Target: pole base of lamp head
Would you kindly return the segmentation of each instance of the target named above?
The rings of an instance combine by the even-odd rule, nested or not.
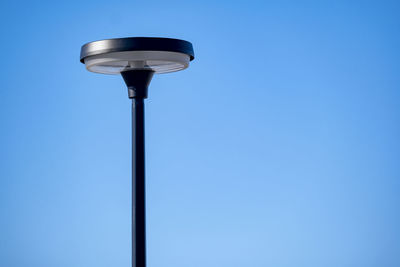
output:
[[[143,98],[143,99],[147,98],[148,92],[148,87],[151,81],[154,74],[153,70],[138,69],[136,70],[130,70],[121,72],[121,74],[128,88],[128,95],[130,99],[135,98]]]

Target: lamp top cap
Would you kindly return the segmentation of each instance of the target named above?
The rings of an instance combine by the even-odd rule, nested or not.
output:
[[[170,38],[150,37],[128,37],[126,38],[120,38],[106,39],[87,43],[82,46],[80,56],[80,60],[83,64],[85,62],[85,58],[98,55],[111,53],[115,52],[138,51],[148,51],[171,52],[182,53],[187,55],[190,57],[190,61],[194,59],[194,52],[192,44],[190,42],[183,40]]]

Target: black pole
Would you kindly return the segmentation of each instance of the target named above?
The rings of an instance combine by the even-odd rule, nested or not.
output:
[[[132,99],[132,267],[146,267],[146,238],[145,215],[145,156],[144,133],[144,99],[140,97]]]
[[[149,70],[129,70],[121,73],[124,80],[127,85],[129,98],[132,100],[132,267],[146,267],[146,236],[145,213],[145,152],[144,107],[144,99],[147,98],[147,89],[155,71]]]

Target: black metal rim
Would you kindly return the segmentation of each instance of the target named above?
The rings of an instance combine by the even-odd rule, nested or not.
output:
[[[160,51],[177,52],[186,54],[190,56],[190,60],[194,60],[194,53],[192,44],[190,42],[178,39],[167,38],[147,37],[130,37],[126,38],[118,38],[101,40],[88,43],[82,46],[81,51],[80,60],[83,64],[86,57],[112,52],[131,51]]]

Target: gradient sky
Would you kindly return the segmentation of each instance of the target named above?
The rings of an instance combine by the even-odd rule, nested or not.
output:
[[[148,267],[396,267],[400,266],[400,7],[397,1],[148,1],[2,1],[0,5],[1,88],[0,93],[0,267],[130,267],[130,104],[122,77],[89,73],[79,61],[80,48],[83,43],[106,38],[136,36],[155,36],[181,38],[194,43],[196,58],[188,70],[167,75],[158,75],[153,80],[146,105]]]

